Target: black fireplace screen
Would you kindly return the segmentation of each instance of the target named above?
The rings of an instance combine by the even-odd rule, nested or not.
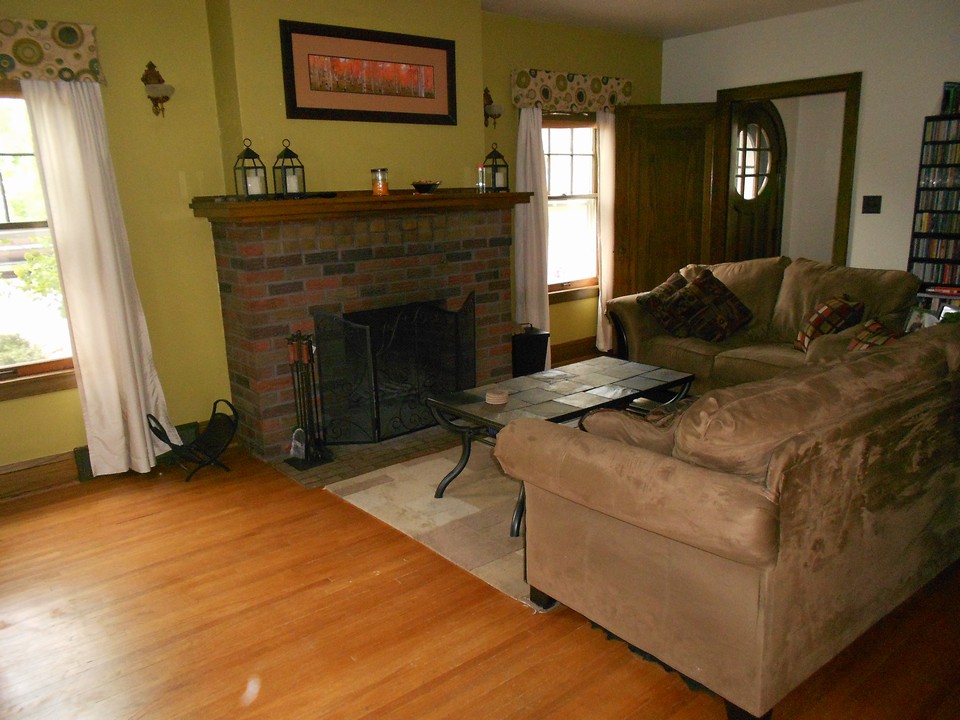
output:
[[[338,315],[320,312],[314,315],[317,359],[320,377],[320,401],[325,441],[329,444],[378,442],[435,424],[425,402],[427,396],[473,387],[476,383],[475,330],[475,301],[472,292],[459,310],[449,311],[439,302],[417,303]]]

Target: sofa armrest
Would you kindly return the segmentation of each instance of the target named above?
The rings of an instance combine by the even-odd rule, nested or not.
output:
[[[778,552],[779,509],[760,485],[742,477],[701,468],[668,456],[537,419],[524,418],[512,422],[499,432],[494,453],[507,475],[543,489],[569,501],[671,539],[740,562],[762,567],[774,561]]]
[[[614,298],[607,302],[605,312],[613,323],[617,333],[618,342],[617,353],[622,359],[636,360],[636,349],[645,339],[658,335],[662,335],[665,331],[651,314],[645,310],[643,303],[648,293],[640,293]]]

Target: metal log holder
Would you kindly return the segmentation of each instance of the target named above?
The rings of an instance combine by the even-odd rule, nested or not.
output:
[[[317,399],[319,385],[318,368],[316,363],[312,336],[298,331],[287,338],[288,359],[296,406],[297,427],[294,432],[290,458],[285,461],[297,470],[303,470],[331,461],[333,457],[325,446]]]

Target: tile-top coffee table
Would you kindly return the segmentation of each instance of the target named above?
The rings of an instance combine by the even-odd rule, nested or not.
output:
[[[603,356],[553,369],[475,388],[427,398],[427,404],[440,426],[461,435],[462,453],[455,467],[441,481],[435,493],[435,498],[441,498],[449,484],[463,471],[469,461],[472,443],[477,441],[493,446],[497,432],[512,420],[523,417],[534,417],[558,423],[576,420],[592,410],[600,408],[626,408],[634,401],[665,390],[675,391],[666,403],[674,402],[685,396],[694,378],[693,374]],[[511,527],[511,536],[518,536],[524,507],[524,493],[522,483]],[[507,402],[502,404],[486,403],[487,392],[507,392]]]

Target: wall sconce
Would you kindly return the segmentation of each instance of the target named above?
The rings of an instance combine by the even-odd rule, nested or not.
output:
[[[489,89],[485,87],[483,95],[484,100],[484,125],[488,126],[489,120],[493,119],[494,126],[496,129],[496,120],[503,114],[503,107],[500,105],[493,102]]]
[[[145,71],[140,79],[144,84],[147,96],[151,100],[153,107],[153,113],[156,115],[165,115],[164,103],[166,103],[175,92],[175,88],[171,85],[167,84],[162,76],[152,61],[147,63]]]

